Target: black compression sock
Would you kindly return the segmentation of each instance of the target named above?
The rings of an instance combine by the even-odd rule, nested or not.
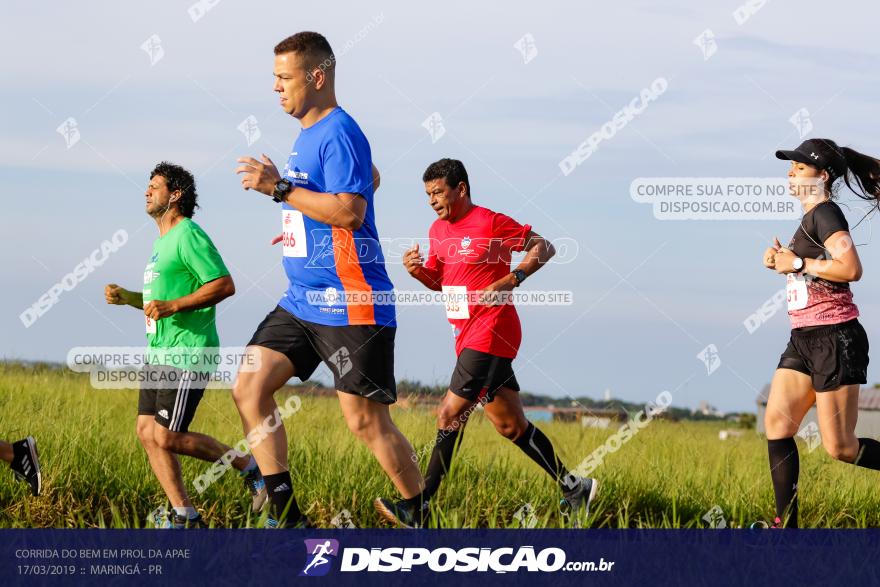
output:
[[[554,478],[564,492],[575,488],[574,479],[556,455],[551,441],[542,431],[529,422],[526,431],[518,438],[514,442],[520,449]]]
[[[269,500],[269,512],[270,516],[279,522],[279,526],[284,526],[286,521],[290,526],[300,521],[302,515],[299,509],[295,498],[292,491],[292,481],[289,471],[285,471],[281,473],[269,475],[264,475],[264,479]],[[286,515],[283,513],[287,510]]]
[[[443,477],[449,470],[457,441],[463,432],[461,428],[454,430],[438,430],[436,440],[425,476],[425,488],[421,494],[406,501],[414,505],[418,505],[431,499],[438,489]]]
[[[786,528],[798,528],[798,511],[797,488],[799,472],[799,458],[797,446],[793,437],[773,440],[768,440],[769,461],[776,502],[776,512]]]
[[[870,438],[859,438],[859,452],[853,464],[863,467],[876,470],[880,470],[880,442]]]

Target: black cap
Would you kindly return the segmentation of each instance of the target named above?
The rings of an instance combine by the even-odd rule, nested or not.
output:
[[[820,169],[826,169],[834,179],[844,174],[847,168],[846,160],[835,142],[825,139],[809,139],[801,143],[795,150],[776,150],[776,158],[784,160],[791,160],[814,166]]]

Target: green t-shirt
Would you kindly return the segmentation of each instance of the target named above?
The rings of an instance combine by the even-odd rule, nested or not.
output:
[[[143,299],[145,304],[152,300],[173,300],[193,293],[206,283],[229,274],[218,251],[209,237],[200,226],[188,218],[184,218],[169,231],[154,242],[152,256],[144,271]],[[149,347],[147,361],[151,364],[161,364],[199,372],[214,372],[219,356],[217,349],[219,342],[215,323],[216,309],[212,306],[196,310],[181,312],[156,321],[146,319],[147,336]]]

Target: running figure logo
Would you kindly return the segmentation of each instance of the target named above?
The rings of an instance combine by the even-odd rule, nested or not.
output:
[[[332,361],[334,362],[340,377],[344,377],[352,368],[352,363],[350,359],[350,354],[346,346],[342,346],[332,356]]]
[[[331,568],[328,556],[337,557],[339,550],[339,545],[337,540],[333,539],[305,539],[305,543],[307,555],[306,564],[299,576],[323,576],[327,574]]]

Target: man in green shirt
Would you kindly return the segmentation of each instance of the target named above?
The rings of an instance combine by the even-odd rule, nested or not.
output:
[[[143,292],[133,292],[111,283],[105,287],[106,302],[112,304],[132,306],[143,312],[149,347],[141,379],[136,431],[155,474],[173,507],[173,513],[157,516],[154,522],[158,527],[171,528],[201,527],[204,523],[187,496],[177,455],[186,455],[212,462],[233,450],[209,436],[187,430],[217,363],[219,340],[215,326],[216,304],[235,293],[234,283],[219,253],[209,237],[191,218],[198,204],[194,176],[184,168],[163,161],[152,171],[146,194],[146,211],[156,221],[160,235],[154,244],[151,258],[145,269]],[[237,455],[230,464],[241,472],[253,497],[253,510],[258,511],[266,500],[265,484],[253,457]]]

